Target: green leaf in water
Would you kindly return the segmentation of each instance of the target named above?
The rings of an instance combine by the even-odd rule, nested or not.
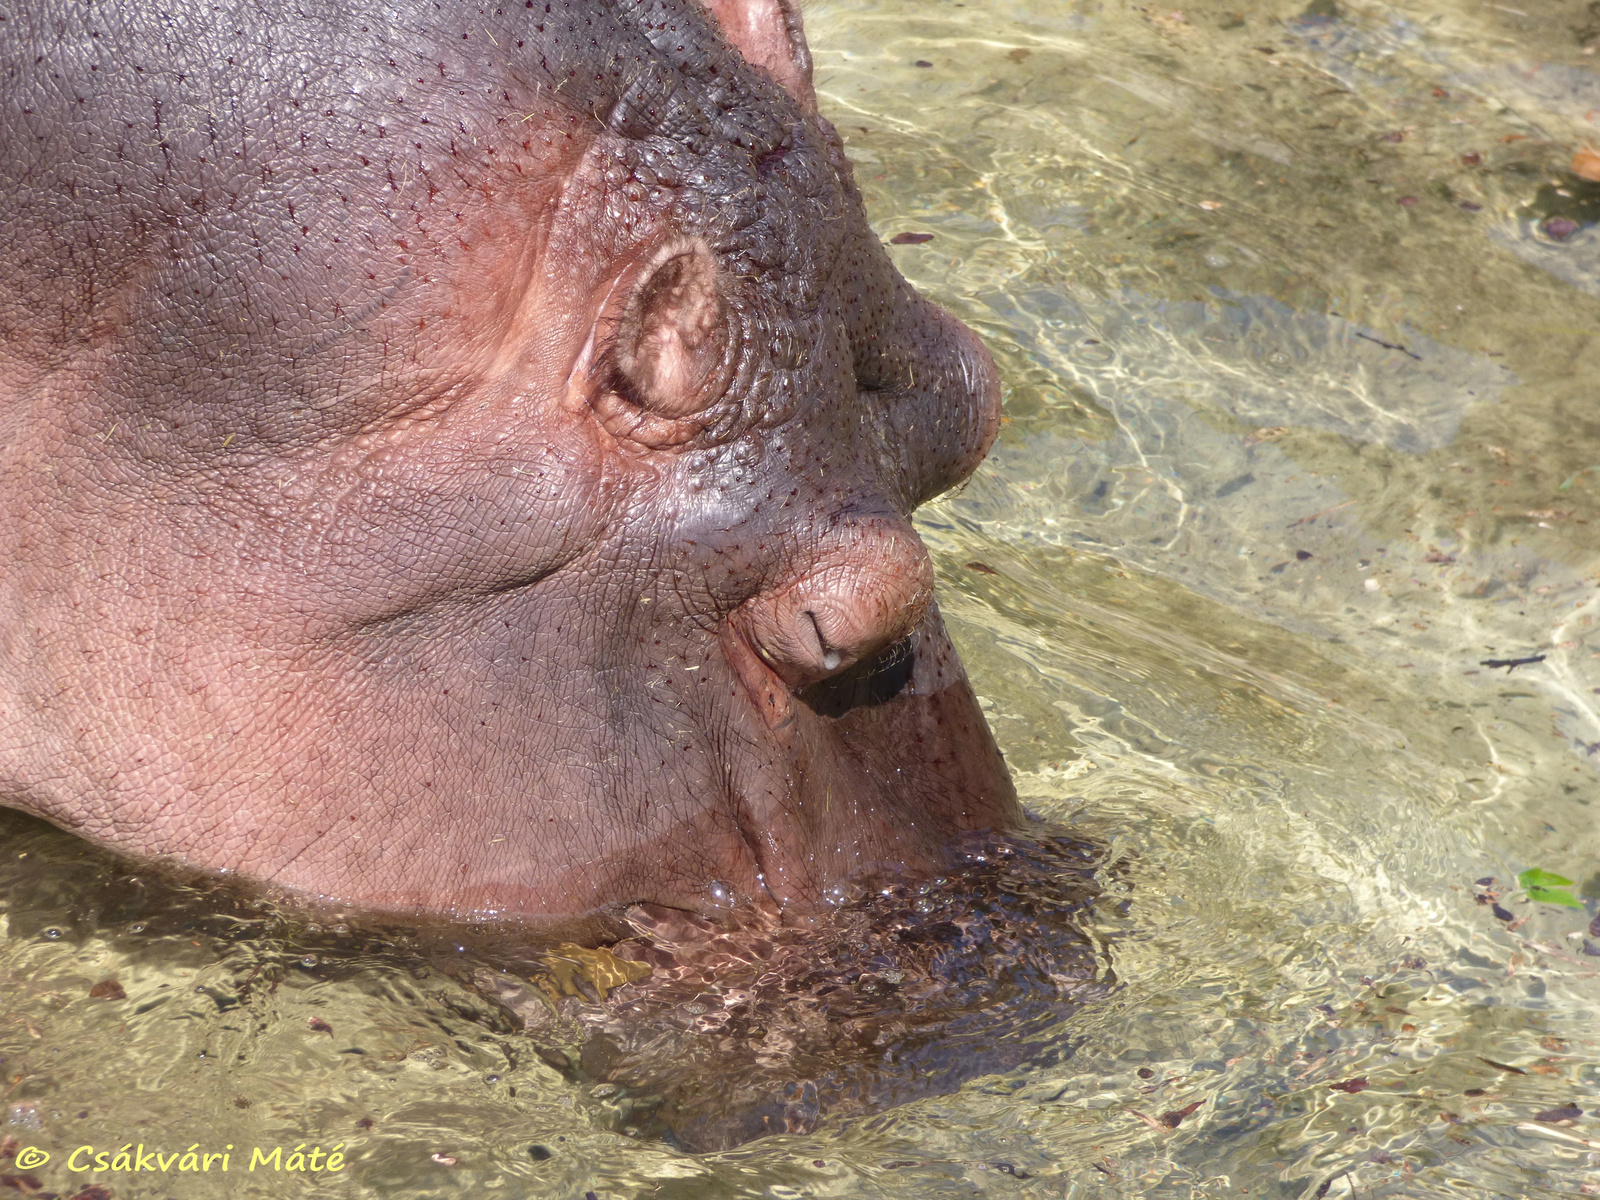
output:
[[[1534,886],[1526,888],[1526,892],[1529,899],[1534,902],[1554,904],[1572,908],[1583,908],[1583,903],[1567,891]]]
[[[1517,877],[1518,885],[1525,889],[1533,888],[1564,887],[1573,886],[1573,881],[1562,876],[1536,868],[1531,868],[1521,872]]]

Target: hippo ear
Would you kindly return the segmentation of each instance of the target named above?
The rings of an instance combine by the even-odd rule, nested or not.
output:
[[[812,62],[803,34],[797,0],[699,0],[717,22],[725,38],[739,50],[748,62],[769,72],[782,87],[809,112],[816,113],[817,107],[812,81]]]
[[[658,254],[631,297],[619,327],[614,354],[623,394],[639,407],[668,418],[687,416],[702,409],[708,401],[704,385],[720,354],[725,309],[717,289],[717,264],[706,243],[695,240],[675,244]]]

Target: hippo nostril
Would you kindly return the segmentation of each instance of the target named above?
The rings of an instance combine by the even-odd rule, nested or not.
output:
[[[821,626],[817,619],[815,612],[808,610],[803,614],[810,622],[820,653],[820,660],[825,670],[830,672],[838,669],[842,661],[842,655],[838,649],[830,646],[823,634]]]

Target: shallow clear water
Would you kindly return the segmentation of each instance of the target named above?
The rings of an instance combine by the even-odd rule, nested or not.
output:
[[[806,10],[825,109],[845,135],[879,232],[935,235],[893,250],[903,272],[986,334],[1006,374],[1008,420],[993,456],[970,485],[921,514],[942,574],[942,606],[1030,808],[1102,850],[1101,898],[1074,918],[1096,947],[1092,995],[1064,985],[1059,1011],[1026,1010],[1029,1055],[973,1055],[982,1073],[874,1115],[842,1110],[801,1132],[698,1155],[630,1128],[614,1089],[551,1063],[496,980],[401,935],[308,929],[276,913],[125,877],[63,835],[8,817],[0,873],[0,1135],[54,1151],[41,1182],[66,1196],[84,1181],[61,1162],[73,1146],[342,1146],[352,1165],[315,1183],[278,1174],[99,1176],[119,1196],[301,1195],[1224,1197],[1546,1197],[1600,1192],[1600,938],[1583,940],[1600,894],[1600,628],[1600,421],[1593,383],[1600,362],[1600,199],[1565,167],[1600,119],[1600,18],[1577,2],[1141,5],[1086,0],[826,2]],[[1530,903],[1512,881],[1534,866],[1576,880],[1583,910]],[[524,969],[579,1009],[599,1002],[548,964]],[[1584,1115],[1567,1125],[1534,1118],[1575,1100]],[[1544,656],[1510,671],[1483,662]],[[124,997],[88,993],[113,977]]]

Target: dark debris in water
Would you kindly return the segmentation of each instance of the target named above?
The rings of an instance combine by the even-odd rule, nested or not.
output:
[[[810,1132],[824,1119],[873,1112],[923,1096],[948,1093],[975,1076],[1058,1062],[1072,1051],[1061,1029],[1064,1018],[1111,983],[1095,947],[1076,921],[1098,893],[1092,849],[1067,839],[1014,837],[976,847],[945,879],[876,889],[802,922],[782,922],[749,910],[727,914],[720,923],[675,910],[638,906],[628,914],[638,936],[610,948],[621,959],[650,964],[650,977],[617,987],[603,1000],[587,995],[501,994],[500,999],[526,1020],[531,1037],[566,1041],[568,1049],[540,1053],[547,1063],[565,1061],[567,1077],[588,1089],[603,1122],[635,1136],[655,1136],[696,1151],[728,1148],[769,1133]]]
[[[1417,354],[1401,343],[1390,342],[1357,330],[1354,336],[1375,344],[1383,348],[1399,352],[1416,361],[1423,361],[1421,356]]]
[[[1202,1098],[1181,1109],[1168,1111],[1158,1118],[1154,1118],[1139,1110],[1131,1108],[1127,1110],[1131,1115],[1158,1132],[1166,1133],[1176,1129],[1188,1117],[1200,1108],[1206,1101]]]
[[[1545,661],[1547,656],[1543,654],[1536,654],[1521,657],[1503,658],[1493,658],[1479,661],[1480,666],[1492,668],[1505,668],[1509,675],[1516,667],[1535,664]]]
[[[1478,1060],[1500,1071],[1521,1076],[1528,1073],[1525,1069],[1490,1059],[1480,1055]]]
[[[1169,1111],[1163,1114],[1160,1119],[1161,1124],[1171,1129],[1177,1128],[1185,1119],[1196,1111],[1205,1103],[1204,1099],[1195,1101],[1181,1109]]]
[[[1542,1111],[1534,1115],[1534,1120],[1538,1122],[1556,1124],[1576,1121],[1584,1116],[1583,1110],[1575,1103],[1569,1103],[1563,1106]]]

